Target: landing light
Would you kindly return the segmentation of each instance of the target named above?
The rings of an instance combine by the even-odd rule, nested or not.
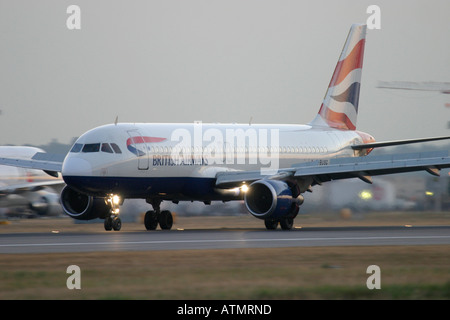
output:
[[[115,205],[119,205],[120,203],[120,197],[118,195],[114,195],[112,198],[112,203]]]
[[[248,186],[244,184],[244,185],[241,186],[241,188],[242,192],[246,193],[248,190]]]
[[[367,190],[363,190],[359,193],[359,197],[363,200],[368,200],[372,199],[373,195],[372,195],[371,191]]]

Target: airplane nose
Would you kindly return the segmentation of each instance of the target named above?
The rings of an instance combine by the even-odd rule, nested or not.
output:
[[[92,166],[87,160],[79,158],[68,156],[65,160],[63,164],[62,171],[62,176],[92,176]]]

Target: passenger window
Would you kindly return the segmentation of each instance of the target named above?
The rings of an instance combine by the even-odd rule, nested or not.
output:
[[[85,144],[82,150],[83,153],[88,153],[99,152],[100,148],[100,143],[96,143],[92,144]]]
[[[118,145],[114,143],[111,143],[111,147],[112,147],[115,153],[119,154],[123,153],[122,152]]]
[[[113,151],[108,143],[103,143],[101,147],[101,151],[104,152],[109,153],[113,153]]]
[[[80,152],[83,146],[83,144],[75,143],[70,152],[76,153]]]

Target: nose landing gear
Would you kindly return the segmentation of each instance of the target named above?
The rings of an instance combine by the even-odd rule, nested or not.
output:
[[[110,206],[111,207],[110,211],[110,215],[105,218],[104,223],[104,227],[106,231],[112,231],[110,230],[118,231],[120,230],[122,225],[121,220],[119,216],[120,208],[120,206],[123,202],[118,195],[111,194],[110,196],[105,199],[106,204]]]

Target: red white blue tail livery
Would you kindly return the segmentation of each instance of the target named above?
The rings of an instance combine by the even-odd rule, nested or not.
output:
[[[351,28],[334,72],[317,117],[311,124],[314,125],[326,125],[330,127],[345,130],[355,130],[357,121],[359,97],[364,53],[366,32],[366,25],[360,25],[354,24]]]

